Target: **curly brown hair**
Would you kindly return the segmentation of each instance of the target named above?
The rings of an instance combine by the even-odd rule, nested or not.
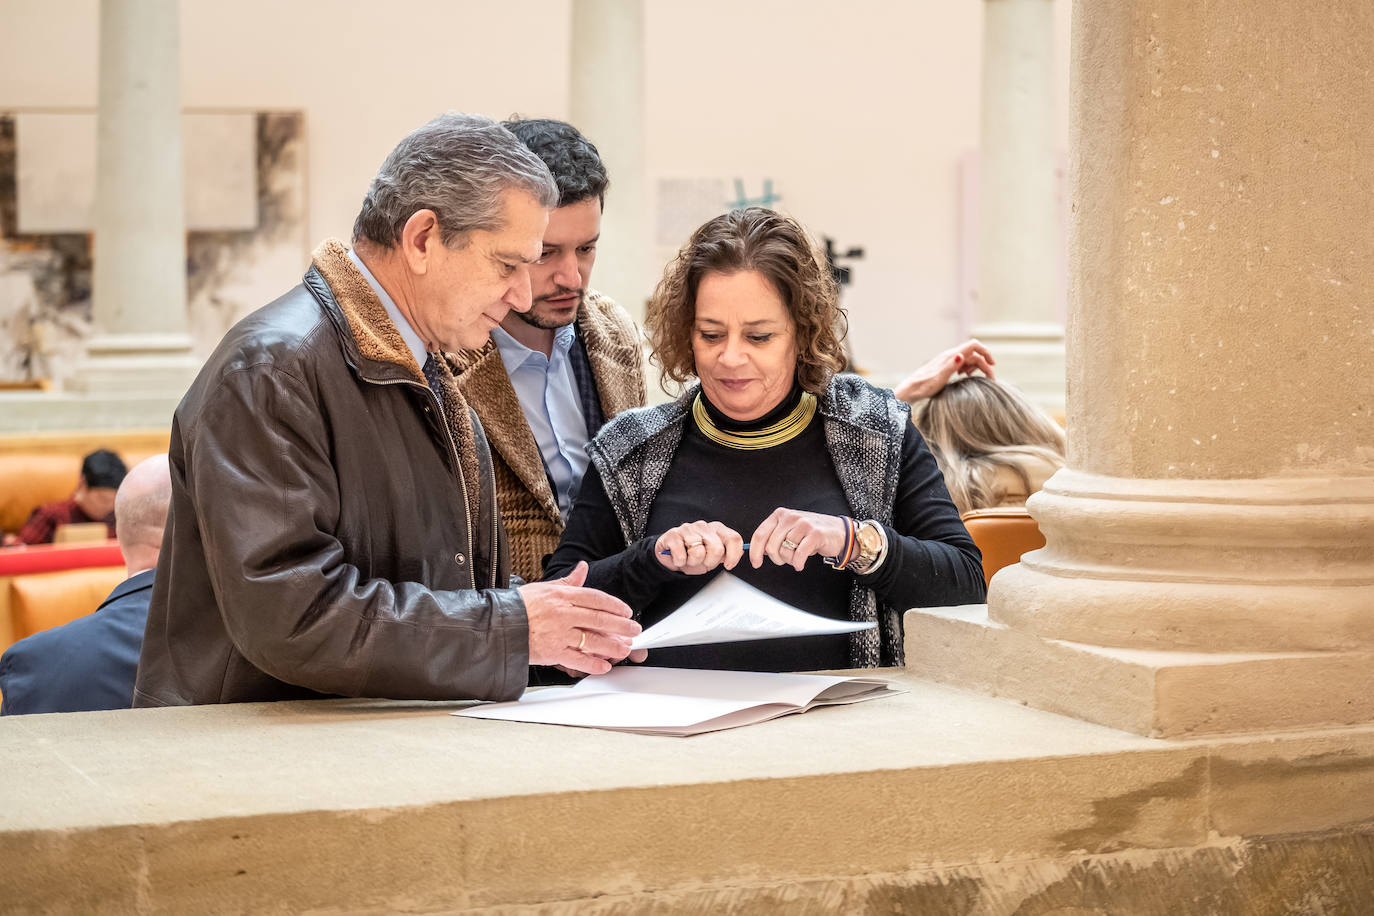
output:
[[[700,226],[666,269],[649,304],[645,321],[653,351],[651,360],[662,368],[664,391],[670,378],[681,385],[697,374],[692,344],[696,297],[701,279],[708,274],[754,270],[768,279],[781,297],[793,322],[797,355],[796,377],[802,388],[817,395],[825,390],[832,376],[846,365],[842,340],[848,325],[846,316],[838,301],[838,287],[825,259],[804,228],[792,218],[765,208],[751,207],[725,213]]]

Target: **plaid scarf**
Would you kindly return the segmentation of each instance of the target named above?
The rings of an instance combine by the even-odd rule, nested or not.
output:
[[[606,421],[602,408],[600,395],[595,376],[590,363],[582,333],[578,332],[574,336],[573,342],[569,352],[569,360],[580,399],[580,403],[589,439],[597,434]]]

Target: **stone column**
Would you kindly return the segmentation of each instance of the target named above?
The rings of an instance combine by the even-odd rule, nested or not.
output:
[[[644,122],[644,14],[642,0],[574,0],[572,11],[571,88],[570,121],[596,145],[607,167],[610,181],[592,285],[621,303],[638,321],[643,319],[645,304],[656,281],[649,264]]]
[[[186,259],[181,121],[178,0],[102,0],[100,8],[100,65],[93,296],[94,335],[88,340],[86,357],[67,384],[69,390],[92,394],[181,394],[197,370],[187,328]]]
[[[1161,736],[1374,721],[1374,306],[1374,237],[1367,220],[1374,203],[1374,96],[1368,70],[1374,55],[1374,7],[1365,0],[1330,0],[1319,7],[1231,0],[1079,0],[1074,11],[1073,168],[1068,386],[1069,464],[1029,504],[1049,543],[993,578],[987,617],[972,609],[908,614],[908,658],[928,674],[1119,727]]]
[[[1055,183],[1054,0],[985,0],[979,172],[979,272],[974,334],[990,346],[997,361],[998,374],[1055,412],[1064,407],[1064,331],[1059,313],[1061,241]]]

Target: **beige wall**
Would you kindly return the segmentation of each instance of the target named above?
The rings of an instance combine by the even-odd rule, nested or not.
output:
[[[648,174],[772,176],[792,213],[844,244],[868,249],[845,298],[853,313],[853,340],[859,361],[888,381],[930,352],[953,342],[972,319],[960,314],[959,255],[960,233],[959,160],[977,146],[982,6],[979,2],[852,0],[841,7],[818,0],[705,0],[689,4],[646,0]],[[348,234],[361,195],[378,162],[404,132],[445,108],[564,117],[568,111],[570,7],[568,0],[511,0],[495,3],[418,0],[403,7],[412,19],[402,25],[382,18],[397,13],[361,0],[243,0],[233,4],[192,2],[182,4],[183,100],[188,108],[304,109],[308,119],[310,238]],[[96,1],[88,0],[0,0],[0,109],[92,107],[96,98]],[[1057,134],[1066,137],[1068,3],[1057,3],[1060,82]],[[391,58],[388,65],[359,66],[381,50]]]
[[[406,29],[383,20],[383,6],[351,0],[240,0],[234,3],[182,3],[181,10],[183,105],[194,108],[300,109],[306,111],[309,155],[309,226],[311,239],[349,234],[359,201],[375,169],[401,135],[444,109],[461,109],[502,117],[516,110],[561,112],[566,108],[568,5],[537,0],[505,0],[500,4],[422,0],[405,4],[416,20]],[[2,0],[0,10],[0,108],[92,107],[96,102],[97,1],[93,0]],[[491,35],[518,22],[540,22],[517,42],[491,40]],[[385,45],[392,47],[390,64],[359,65]]]

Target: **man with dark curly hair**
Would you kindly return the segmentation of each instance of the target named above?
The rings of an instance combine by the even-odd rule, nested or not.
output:
[[[558,186],[559,200],[544,235],[540,260],[531,266],[532,304],[528,311],[511,311],[483,349],[450,355],[460,389],[477,413],[492,445],[499,506],[511,546],[511,572],[531,582],[541,577],[543,561],[556,547],[587,461],[586,445],[608,419],[647,400],[640,337],[631,317],[611,299],[588,287],[599,240],[608,176],[596,147],[569,123],[546,119],[515,119],[503,124],[548,166]]]

